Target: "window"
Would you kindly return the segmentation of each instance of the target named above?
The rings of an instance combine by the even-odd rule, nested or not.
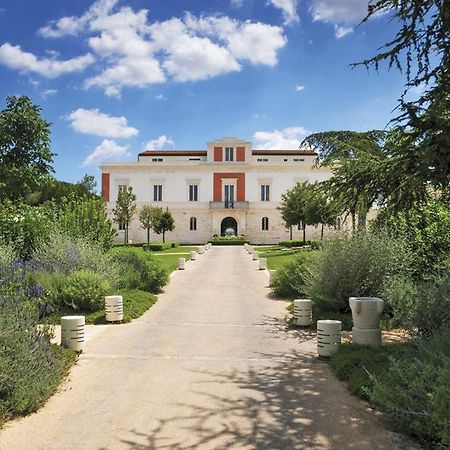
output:
[[[287,162],[289,160],[286,158],[285,157],[284,162]]]
[[[190,231],[196,231],[197,229],[197,219],[195,217],[191,217],[190,220]]]
[[[225,150],[225,161],[234,161],[234,148],[230,147],[226,147]]]
[[[303,162],[306,160],[302,158],[298,159],[295,159],[292,161],[297,162]]]
[[[198,201],[198,185],[196,184],[193,184],[189,185],[189,201],[193,201],[194,202]]]
[[[128,186],[125,184],[122,184],[118,185],[118,192],[120,193],[126,191],[127,191]]]
[[[268,162],[268,158],[259,158],[258,157],[257,162]]]
[[[152,158],[152,162],[163,162],[163,158]]]
[[[163,186],[159,184],[153,186],[153,201],[162,201],[162,192]]]
[[[201,158],[189,158],[189,161],[201,161]]]
[[[262,220],[261,225],[261,229],[264,231],[268,231],[269,229],[269,221],[268,217],[263,217]]]
[[[266,202],[270,201],[270,185],[261,185],[261,201],[266,201]]]

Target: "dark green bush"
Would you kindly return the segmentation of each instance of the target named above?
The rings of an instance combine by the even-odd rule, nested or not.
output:
[[[244,245],[245,243],[249,244],[250,242],[249,240],[237,238],[235,237],[229,237],[231,238],[226,238],[222,239],[218,238],[217,239],[209,240],[208,243],[210,243],[214,246],[239,245]]]
[[[272,283],[272,287],[273,293],[277,296],[287,298],[298,298],[302,297],[306,294],[305,285],[306,278],[308,274],[313,261],[317,256],[315,252],[303,252],[298,254],[295,258],[284,265],[278,270],[274,276]]]
[[[156,243],[144,244],[143,246],[144,250],[149,251],[161,251],[172,248],[175,248],[179,246],[179,243],[175,242],[167,242],[163,243]]]
[[[98,273],[86,270],[80,270],[68,275],[62,289],[61,295],[66,304],[75,310],[88,311],[96,311],[104,307],[104,297],[110,293],[111,287],[108,281]]]
[[[118,287],[128,289],[137,289],[155,293],[159,292],[164,285],[168,282],[169,273],[167,268],[149,252],[145,252],[140,249],[122,247],[124,248],[117,248],[113,250],[113,257],[118,266],[119,270]]]
[[[309,240],[309,241],[304,242],[301,240],[284,240],[279,242],[279,246],[282,247],[292,248],[293,247],[299,247],[310,246],[314,249],[316,249],[320,248],[320,241]]]
[[[311,268],[310,273],[306,280],[306,294],[324,311],[333,311],[345,313],[350,312],[348,300],[352,296],[377,296],[381,295],[385,283],[389,277],[398,275],[407,277],[410,272],[413,258],[408,246],[403,241],[391,239],[381,234],[364,234],[359,236],[342,238],[324,241],[322,248]]]
[[[417,339],[412,352],[401,355],[396,355],[391,357],[388,365],[382,373],[374,377],[373,387],[369,392],[369,398],[376,405],[389,413],[394,424],[400,429],[414,436],[425,446],[430,449],[447,448],[450,444],[450,418],[449,414],[450,396],[450,385],[448,376],[450,372],[450,328],[444,328],[439,332],[435,333],[431,339]]]
[[[0,291],[0,422],[14,416],[27,414],[37,410],[55,390],[70,366],[75,360],[76,355],[73,351],[63,349],[50,343],[50,336],[45,329],[38,327],[38,313],[34,305],[17,298],[17,294],[10,298]]]

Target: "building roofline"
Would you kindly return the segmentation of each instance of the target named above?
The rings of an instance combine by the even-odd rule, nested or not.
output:
[[[317,156],[317,153],[313,151],[309,150],[298,150],[300,149],[292,150],[273,149],[267,150],[261,150],[255,149],[252,151],[252,155],[259,156],[263,156],[267,155],[271,156],[284,155],[313,156]]]
[[[147,150],[138,154],[139,157],[144,156],[207,156],[207,150]],[[275,156],[279,155],[304,156],[317,156],[316,152],[309,150],[285,150],[279,149],[261,150],[255,149],[251,151],[253,156]]]

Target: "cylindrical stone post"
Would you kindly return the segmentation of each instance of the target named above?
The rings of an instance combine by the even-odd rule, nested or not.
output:
[[[267,259],[265,258],[260,258],[259,261],[259,270],[266,270],[267,266]]]
[[[123,320],[123,297],[118,295],[119,296],[105,296],[105,317],[107,322],[118,322]]]
[[[190,259],[194,261],[197,259],[197,252],[193,251],[191,251],[190,254]]]
[[[350,297],[349,300],[354,325],[352,329],[352,343],[370,346],[376,348],[380,347],[382,343],[382,336],[380,326],[380,322],[384,306],[384,302],[382,299],[374,297]]]
[[[253,247],[249,245],[247,249],[248,253],[251,255],[252,255],[254,251]]]
[[[317,349],[319,356],[329,356],[335,353],[339,350],[341,339],[341,328],[342,324],[341,321],[333,320],[318,320],[317,323]]]
[[[82,351],[84,347],[85,335],[85,316],[62,316],[61,319],[61,346],[65,347],[70,348],[76,351]]]
[[[199,254],[203,254],[204,252],[203,246],[199,246],[198,248],[198,252]]]
[[[184,270],[185,268],[185,263],[186,261],[184,257],[180,257],[179,259],[178,257],[178,269],[180,270]]]
[[[296,325],[301,326],[310,326],[312,322],[312,304],[311,300],[307,299],[295,299],[294,302],[294,316]]]
[[[259,258],[259,252],[255,251],[254,250],[253,255],[252,257],[253,261],[257,261]]]

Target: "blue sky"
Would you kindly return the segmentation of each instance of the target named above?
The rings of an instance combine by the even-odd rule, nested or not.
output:
[[[98,164],[103,160],[134,160],[141,150],[155,148],[203,149],[207,141],[226,136],[236,136],[253,141],[256,148],[297,148],[301,139],[310,132],[335,129],[363,130],[384,127],[393,116],[392,111],[402,90],[404,78],[396,71],[367,72],[364,68],[351,69],[348,64],[372,56],[377,48],[393,36],[395,24],[388,23],[388,15],[379,17],[360,27],[355,27],[366,12],[368,2],[363,0],[41,0],[0,0],[0,108],[4,108],[6,95],[26,95],[43,107],[43,116],[52,122],[52,149],[57,155],[55,159],[56,178],[68,181],[79,181],[85,173],[99,175]]]

